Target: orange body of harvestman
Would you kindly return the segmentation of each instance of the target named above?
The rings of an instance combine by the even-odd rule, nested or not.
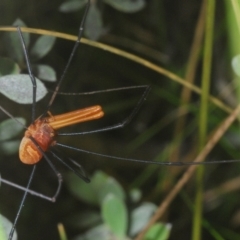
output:
[[[98,119],[104,116],[104,112],[102,110],[101,106],[97,105],[85,108],[54,116],[49,113],[50,117],[42,117],[44,118],[39,117],[35,122],[28,127],[22,140],[19,149],[19,156],[21,161],[26,164],[35,164],[40,161],[43,155],[36,144],[32,141],[30,137],[34,139],[44,152],[47,151],[50,146],[54,146],[56,144],[55,137],[57,134],[56,130],[61,128],[67,126],[82,122]]]

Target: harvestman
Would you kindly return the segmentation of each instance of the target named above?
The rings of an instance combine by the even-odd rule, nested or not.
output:
[[[33,164],[33,168],[26,187],[24,187],[1,178],[1,182],[24,191],[24,193],[18,212],[14,221],[13,226],[9,235],[9,239],[12,239],[19,216],[28,193],[50,201],[55,202],[60,192],[62,181],[62,177],[53,164],[45,152],[48,151],[50,146],[59,146],[86,153],[108,158],[149,164],[180,166],[193,165],[222,163],[239,161],[238,160],[201,162],[190,162],[186,163],[182,162],[159,162],[137,159],[125,158],[116,156],[112,156],[95,152],[91,152],[81,149],[64,145],[56,142],[56,130],[60,129],[60,128],[82,122],[94,120],[103,117],[104,113],[101,106],[97,105],[54,116],[53,117],[49,111],[53,103],[68,69],[82,37],[84,25],[90,4],[90,0],[88,0],[84,15],[80,25],[78,36],[72,51],[60,79],[55,88],[48,105],[45,113],[35,120],[36,94],[36,81],[33,74],[27,51],[22,34],[21,29],[17,27],[18,32],[22,46],[30,78],[33,86],[32,117],[32,123],[28,128],[24,127],[26,131],[19,148],[19,157],[22,162],[26,164]],[[35,191],[29,189],[32,180],[36,169],[36,163],[42,159],[44,157],[58,178],[58,187],[53,197],[50,197]],[[81,135],[102,132],[122,128],[130,122],[139,110],[150,90],[149,86],[144,85],[142,86],[135,86],[122,88],[118,88],[92,92],[85,94],[90,94],[111,91],[115,91],[140,88],[144,90],[143,94],[133,110],[127,118],[120,123],[107,127],[86,132],[72,133],[58,133],[58,135]],[[82,167],[72,159],[68,158],[64,161],[51,150],[52,155],[78,176],[86,182],[90,182]],[[20,124],[12,115],[1,106],[0,108],[5,114],[14,119]]]

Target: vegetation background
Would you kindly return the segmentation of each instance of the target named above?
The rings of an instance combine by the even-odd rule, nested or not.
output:
[[[81,44],[60,91],[67,92],[84,92],[130,86],[151,85],[152,89],[144,104],[135,118],[123,129],[93,135],[60,137],[59,142],[84,149],[122,157],[161,161],[193,161],[200,146],[199,138],[201,96],[177,83],[170,74],[160,74],[135,62],[104,50]],[[102,17],[103,24],[98,41],[114,46],[141,57],[185,79],[192,78],[195,85],[201,87],[204,65],[204,27],[197,27],[199,22],[204,25],[208,15],[206,11],[200,14],[203,4],[215,1],[182,1],[152,0],[146,1],[145,7],[139,11],[131,13],[116,10],[104,1],[99,0],[95,2]],[[202,239],[239,239],[240,229],[239,192],[240,184],[240,163],[207,165],[203,179],[203,228]],[[142,194],[141,201],[133,204],[128,198],[128,209],[134,208],[141,202],[151,202],[158,205],[171,190],[187,167],[161,166],[114,160],[63,149],[64,154],[80,162],[90,176],[100,169],[116,179],[129,195],[131,189],[140,189]],[[64,185],[57,202],[53,204],[35,197],[28,196],[17,227],[19,239],[58,239],[57,223],[64,223],[69,240],[87,229],[72,219],[88,211],[98,211],[98,207],[82,201],[71,193],[68,183],[69,173],[60,163],[57,167],[64,177]],[[239,97],[239,80],[237,75],[232,66],[232,60],[239,52],[239,31],[234,22],[234,1],[216,1],[213,19],[214,27],[212,31],[213,38],[212,59],[208,59],[210,67],[210,92],[231,109],[237,105]],[[18,1],[0,0],[0,26],[9,26],[19,17],[28,27],[44,29],[77,35],[79,26],[83,13],[83,9],[69,13],[60,12],[59,7],[63,2],[58,0],[46,1],[24,0]],[[74,132],[99,128],[120,122],[129,115],[143,92],[138,89],[130,91],[122,91],[91,96],[59,95],[51,108],[52,115],[100,103],[107,113],[103,120],[66,128],[65,132]],[[190,239],[193,231],[194,200],[197,187],[195,180],[191,178],[188,184],[177,196],[160,220],[172,224],[170,239]],[[209,156],[206,161],[216,160],[239,159],[239,126],[235,123]],[[18,154],[6,155],[2,152],[0,156],[1,176],[25,186],[31,169],[19,162]],[[57,39],[49,54],[37,62],[50,65],[56,72],[59,79],[73,46],[73,41]],[[15,216],[23,193],[8,186],[1,185],[0,212],[12,221]],[[56,177],[44,160],[39,164],[32,188],[51,195],[56,188]],[[208,136],[228,114],[225,110],[208,101],[206,130]],[[31,106],[14,103],[1,95],[0,102],[15,116],[25,117],[29,125],[31,119]],[[7,43],[3,41],[5,32],[0,32],[0,56],[6,56]],[[37,117],[44,111],[49,98],[45,98],[37,104]],[[92,21],[92,28],[85,29],[93,33],[98,31],[99,21]],[[38,36],[31,34],[30,48]],[[50,89],[54,89],[54,84],[47,82],[46,86]],[[190,53],[196,53],[196,58],[190,59]],[[0,113],[0,120],[7,119],[4,114]],[[195,37],[200,42],[193,46]],[[185,98],[189,94],[189,99]]]

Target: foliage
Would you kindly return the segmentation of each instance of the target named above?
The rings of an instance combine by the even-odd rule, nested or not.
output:
[[[145,0],[134,0],[136,1],[128,0],[101,0],[97,1],[92,1],[92,3],[90,6],[89,12],[87,16],[85,27],[85,35],[90,38],[90,39],[95,40],[99,39],[104,33],[106,31],[103,25],[103,19],[101,10],[102,9],[97,6],[103,3],[110,5],[113,8],[119,11],[127,13],[133,13],[137,12],[141,10],[145,7]],[[83,8],[84,8],[85,5],[87,1],[85,0],[68,0],[60,5],[59,10],[60,11],[65,13],[69,13],[77,11]]]
[[[126,194],[120,185],[116,180],[100,171],[98,171],[91,177],[91,184],[86,186],[77,176],[71,173],[68,175],[67,182],[72,193],[80,200],[90,204],[96,205],[101,210],[94,213],[91,211],[85,211],[84,216],[88,216],[87,218],[84,218],[82,214],[78,213],[72,216],[70,220],[73,224],[79,227],[82,226],[88,226],[89,230],[87,232],[76,237],[75,240],[85,239],[86,240],[94,240],[98,235],[98,239],[111,239],[116,237],[118,239],[128,239],[127,234],[127,226],[130,225],[129,233],[130,237],[134,237],[146,224],[156,209],[155,205],[151,203],[139,203],[140,199],[131,199],[131,201],[140,204],[128,213],[126,202]],[[161,240],[168,239],[171,227],[169,225],[157,224],[147,233],[146,239],[157,239]],[[93,217],[91,221],[89,222],[89,215]]]
[[[199,121],[199,100],[204,91],[199,88],[202,74],[204,23],[208,15],[204,12],[200,15],[202,1],[180,1],[176,4],[172,4],[167,1],[148,1],[136,14],[122,14],[123,9],[114,8],[120,1],[103,1],[91,6],[85,30],[93,31],[87,35],[95,39],[101,35],[101,41],[126,50],[129,58],[122,58],[120,49],[110,54],[102,44],[99,49],[81,44],[70,68],[60,91],[78,93],[127,86],[147,84],[152,86],[152,90],[138,114],[124,129],[85,136],[58,137],[57,141],[64,141],[69,145],[101,153],[138,159],[162,161],[192,161],[199,148],[199,137],[197,133],[200,125],[207,130],[207,141],[215,132],[217,127],[239,102],[239,33],[237,21],[239,21],[238,7],[230,1],[216,4],[216,15],[214,19],[213,42],[212,59],[207,60],[211,69],[211,99],[205,103],[208,109],[205,113],[208,118],[208,122]],[[65,154],[80,162],[93,176],[89,185],[79,181],[56,164],[67,183],[63,189],[55,205],[50,205],[43,200],[28,196],[17,230],[20,237],[32,239],[39,235],[43,239],[56,239],[56,222],[63,222],[70,239],[86,237],[90,239],[102,235],[104,240],[109,234],[131,238],[141,231],[156,210],[157,205],[165,204],[165,197],[173,190],[185,172],[185,168],[168,166],[160,167],[123,162],[66,151]],[[204,215],[200,223],[203,228],[203,239],[239,239],[239,163],[225,164],[207,166],[203,180],[204,190]],[[141,92],[135,90],[127,92],[109,92],[93,95],[58,95],[51,109],[53,113],[66,111],[94,104],[101,104],[105,112],[105,118],[98,122],[65,130],[70,132],[85,131],[113,125],[120,122],[134,107]],[[70,9],[83,9],[84,1],[69,1],[63,4],[70,14],[58,13],[59,2],[54,6],[40,2],[38,12],[32,10],[32,5],[27,1],[25,9],[20,9],[18,1],[9,7],[8,16],[3,16],[4,25],[10,24],[18,15],[32,27],[41,26],[41,28],[58,30],[67,33],[77,33],[82,12],[72,13]],[[196,187],[194,180],[188,179],[188,187],[179,191],[175,200],[165,210],[164,219],[166,223],[153,225],[145,237],[157,239],[156,235],[171,239],[190,239],[192,228],[192,216],[196,210],[193,203]],[[35,69],[43,64],[49,66],[49,62],[60,75],[68,59],[73,43],[66,40],[59,40],[53,47],[53,40],[46,35],[39,37],[24,33],[24,38]],[[1,40],[0,78],[12,74],[26,73],[26,65],[17,33],[12,33],[6,41],[5,31]],[[216,160],[239,159],[239,126],[235,122],[209,156],[207,161]],[[25,186],[29,172],[28,166],[18,165],[18,156],[13,154],[16,150],[16,142],[11,153],[1,151],[0,162],[1,175]],[[33,188],[50,195],[56,190],[54,174],[44,161],[39,164]],[[15,189],[5,189],[2,183],[1,188],[1,205],[4,211],[4,216],[14,216],[22,194]],[[1,103],[15,116],[27,116],[28,121],[31,117],[28,106],[12,102],[1,94]],[[10,141],[19,141],[18,129],[3,135],[0,147]],[[47,101],[44,97],[37,105],[40,113],[46,110]],[[122,212],[117,222],[112,222],[116,214],[112,205],[118,205]],[[5,116],[1,115],[0,132],[5,124]],[[136,63],[137,57],[132,57],[131,53],[141,57],[142,65]],[[104,31],[103,17],[105,22],[110,26],[110,30]],[[49,81],[46,86],[54,90],[54,85]],[[110,175],[98,173],[99,168]],[[10,122],[10,129],[15,127],[14,122]],[[9,191],[15,198],[9,200]],[[45,69],[52,76],[50,68]],[[39,225],[32,219],[38,219]],[[50,48],[44,48],[49,44]]]
[[[2,240],[6,240],[8,239],[8,235],[11,229],[12,225],[12,224],[7,218],[0,214],[0,239]],[[17,237],[17,233],[15,232],[13,236],[12,240],[16,240],[18,239]]]
[[[32,64],[33,72],[38,78],[48,81],[56,81],[56,74],[54,69],[47,65],[43,64],[35,64],[33,63],[41,59],[47,55],[51,50],[53,46],[55,41],[55,37],[49,36],[40,36],[36,41],[32,47],[29,52],[29,57]],[[2,59],[0,64],[1,68],[0,71],[2,75],[6,75],[5,66],[2,66],[6,61],[11,62],[13,58],[16,61],[13,66],[18,69],[25,70],[26,64],[23,50],[19,35],[16,33],[5,33],[4,38],[6,50],[11,59]],[[30,33],[22,33],[25,43],[27,50],[30,44]],[[18,19],[13,23],[13,26],[26,27],[26,24],[22,20]],[[9,73],[13,73],[13,70]]]

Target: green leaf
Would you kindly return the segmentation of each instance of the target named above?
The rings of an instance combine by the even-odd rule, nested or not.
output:
[[[77,11],[86,5],[87,1],[85,0],[72,0],[74,1],[69,1],[65,2],[60,5],[59,10],[61,12],[65,12],[65,13]]]
[[[68,218],[68,223],[74,228],[92,228],[90,227],[95,226],[102,221],[99,211],[95,210],[93,211],[87,210],[85,211],[77,212],[76,215],[73,215],[73,213],[69,219]]]
[[[51,67],[47,65],[38,64],[33,66],[34,70],[36,70],[37,74],[37,77],[43,80],[45,80],[51,82],[55,82],[56,80],[56,74],[55,70]]]
[[[20,73],[20,69],[17,63],[16,63],[12,60],[8,58],[6,58],[0,57],[0,77],[4,75],[12,74],[16,74]]]
[[[110,177],[108,177],[104,183],[103,181],[103,184],[101,188],[100,187],[98,192],[99,198],[100,205],[108,195],[111,194],[115,195],[116,197],[122,200],[126,199],[125,198],[125,193],[121,186],[114,178]]]
[[[128,224],[127,211],[125,204],[122,199],[121,199],[117,197],[113,194],[108,194],[110,195],[106,196],[103,202],[102,207],[102,215],[104,222],[116,236],[122,238],[126,236],[127,228]]]
[[[27,27],[27,26],[21,19],[17,18],[13,23],[12,25],[15,26],[17,26],[21,28],[22,27]],[[24,42],[27,48],[29,46],[30,42],[30,34],[28,33],[22,32],[23,38],[24,38]],[[17,32],[17,36],[19,40],[20,41],[18,33]]]
[[[104,0],[104,2],[108,4],[114,8],[120,11],[128,13],[133,13],[142,10],[145,6],[145,1],[143,0],[133,0],[135,1],[129,0]]]
[[[0,141],[5,141],[11,139],[15,137],[20,133],[23,131],[24,127],[16,122],[14,119],[8,119],[0,123]],[[26,123],[25,119],[21,118],[16,118],[17,121],[22,123],[24,126]]]
[[[80,179],[75,174],[71,173],[70,172],[67,178],[67,182],[72,193],[77,197],[83,201],[87,202],[88,204],[99,205],[100,201],[99,192],[102,188],[104,185],[108,176],[103,173],[99,171],[94,174],[94,175],[91,180],[91,184],[87,184]]]
[[[8,235],[12,227],[12,224],[7,218],[0,214],[0,239],[2,240],[6,240],[8,239]],[[12,240],[17,240],[17,235],[16,230],[13,235]]]
[[[19,35],[18,32],[10,32],[4,34],[4,38],[6,47],[6,49],[10,57],[10,58],[15,59],[18,63],[22,63],[24,59],[24,57],[21,40]],[[30,37],[29,33],[22,33],[26,47],[28,47],[30,41]],[[13,23],[13,26],[27,27],[26,26],[22,20],[18,19]]]
[[[55,42],[56,38],[52,36],[42,36],[40,37],[39,37],[32,48],[30,52],[31,57],[35,60],[38,60],[42,58],[47,55],[52,48]]]
[[[110,193],[114,194],[116,196],[120,199],[125,199],[125,194],[122,188],[118,182],[114,179],[111,177],[100,171],[97,171],[93,176],[91,179],[91,183],[87,184],[78,178],[75,174],[71,173],[70,172],[67,179],[67,183],[72,193],[80,199],[88,203],[96,205],[100,205],[105,198]]]
[[[69,173],[66,180],[68,186],[73,195],[74,195],[81,200],[89,204],[98,205],[99,202],[98,199],[97,193],[95,192],[92,183],[88,184],[84,182],[77,176],[73,173]]]
[[[20,140],[12,140],[8,141],[0,142],[0,150],[1,154],[8,155],[12,155],[18,152],[19,150]]]
[[[86,20],[85,27],[85,32],[86,36],[90,38],[92,40],[97,40],[102,34],[103,30],[103,26],[102,17],[100,12],[96,5],[97,4],[91,4],[89,10]]]
[[[139,202],[142,197],[142,193],[140,189],[134,188],[135,189],[131,189],[129,193],[129,196],[132,202],[136,203]]]
[[[240,55],[236,55],[232,60],[231,65],[232,63],[232,67],[234,71],[237,76],[240,76]]]
[[[28,74],[19,74],[17,75],[8,75],[0,77],[0,92],[7,97],[12,100],[18,103],[27,104],[31,104],[32,102],[32,83]],[[36,78],[37,88],[36,101],[38,101],[44,97],[47,93],[47,89],[46,88],[42,82]]]
[[[152,203],[143,203],[142,205],[132,211],[130,218],[131,221],[129,233],[130,236],[134,236],[142,230],[146,225],[157,208],[157,206]]]
[[[170,234],[172,226],[171,224],[164,224],[158,223],[156,224],[155,224],[148,230],[143,239],[146,240],[165,240],[169,239]]]
[[[107,226],[103,225],[99,225],[99,226],[93,228],[88,231],[84,234],[82,234],[73,239],[75,240],[112,240],[112,234],[109,230]]]

